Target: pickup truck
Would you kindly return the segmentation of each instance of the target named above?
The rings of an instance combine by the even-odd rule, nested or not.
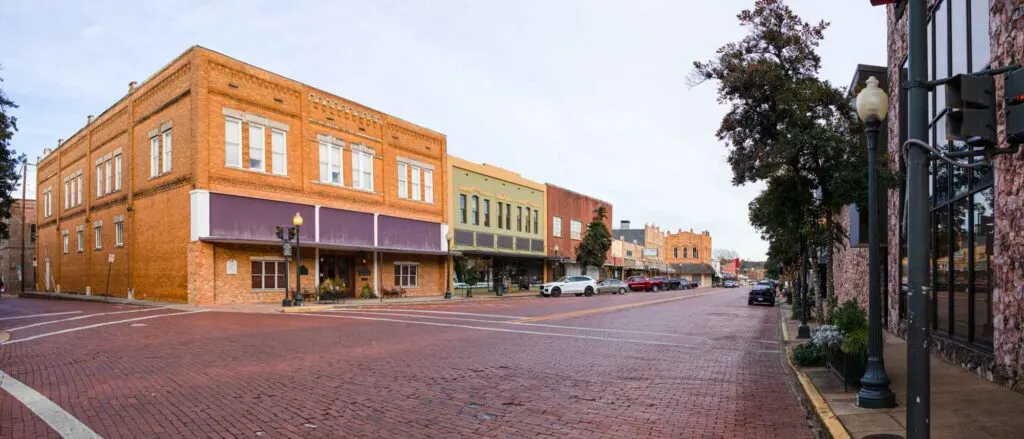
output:
[[[667,277],[655,277],[650,279],[653,281],[658,281],[662,282],[662,289],[667,291],[672,290],[677,290],[681,288],[681,283],[680,279],[675,279]]]
[[[642,276],[633,276],[626,279],[627,284],[631,291],[649,291],[656,292],[664,289],[663,281]]]

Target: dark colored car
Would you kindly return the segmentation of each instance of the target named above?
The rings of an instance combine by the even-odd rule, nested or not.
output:
[[[751,306],[755,304],[767,304],[771,306],[775,306],[775,295],[774,290],[771,285],[758,284],[754,285],[749,293],[748,300],[748,306]]]
[[[723,283],[723,287],[726,288],[736,288],[738,287],[738,283],[736,281],[732,280],[725,280]]]
[[[628,286],[631,291],[649,291],[656,292],[662,290],[663,286],[661,281],[643,276],[632,276],[626,279]]]
[[[679,279],[674,279],[666,277],[656,277],[651,279],[653,280],[660,281],[664,290],[677,290],[681,288],[681,283]]]

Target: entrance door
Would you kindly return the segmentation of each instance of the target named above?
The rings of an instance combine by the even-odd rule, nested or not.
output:
[[[329,280],[333,281],[339,288],[344,297],[354,297],[354,291],[351,273],[351,257],[347,256],[329,255],[325,255],[321,252],[320,263],[320,275],[319,284]]]

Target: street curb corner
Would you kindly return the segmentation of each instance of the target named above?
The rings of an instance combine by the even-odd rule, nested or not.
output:
[[[794,364],[791,355],[792,349],[786,346],[784,352],[787,363],[796,375],[803,391],[813,407],[816,416],[828,432],[829,436],[834,439],[851,439],[851,435],[831,409],[825,400],[815,387],[805,372]],[[780,324],[784,339],[784,343],[791,340],[788,331],[785,318],[784,313],[780,312],[781,317]]]
[[[10,335],[9,332],[4,331],[0,331],[0,343],[6,342],[10,339]]]

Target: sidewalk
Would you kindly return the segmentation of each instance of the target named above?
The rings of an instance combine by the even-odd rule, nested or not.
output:
[[[931,355],[931,437],[935,439],[950,438],[1020,438],[1024,433],[1024,395],[984,380],[973,373]],[[847,434],[855,439],[874,434],[894,434],[905,438],[906,402],[906,341],[885,331],[884,336],[884,357],[887,374],[892,380],[891,387],[897,398],[897,407],[890,409],[863,409],[856,406],[857,389],[851,386],[845,393],[840,379],[823,367],[797,368],[806,376],[828,406],[817,408],[822,417],[833,415],[838,418],[844,431],[832,432],[835,438]],[[789,306],[782,305],[788,348],[805,342],[795,339],[799,322],[789,319]]]
[[[540,297],[538,292],[534,291],[512,292],[499,297],[491,293],[482,291],[474,293],[473,297],[469,298],[453,295],[452,299],[445,299],[441,296],[391,298],[382,300],[378,298],[368,299],[347,299],[338,303],[322,304],[314,302],[306,302],[302,307],[283,307],[278,303],[263,303],[212,305],[196,306],[178,303],[159,302],[140,300],[132,300],[124,298],[90,295],[44,292],[26,292],[19,297],[27,298],[82,301],[166,307],[180,309],[195,309],[200,308],[219,311],[234,312],[260,313],[297,312],[310,312],[327,309],[369,307],[420,304],[434,304],[472,302],[530,297]]]

